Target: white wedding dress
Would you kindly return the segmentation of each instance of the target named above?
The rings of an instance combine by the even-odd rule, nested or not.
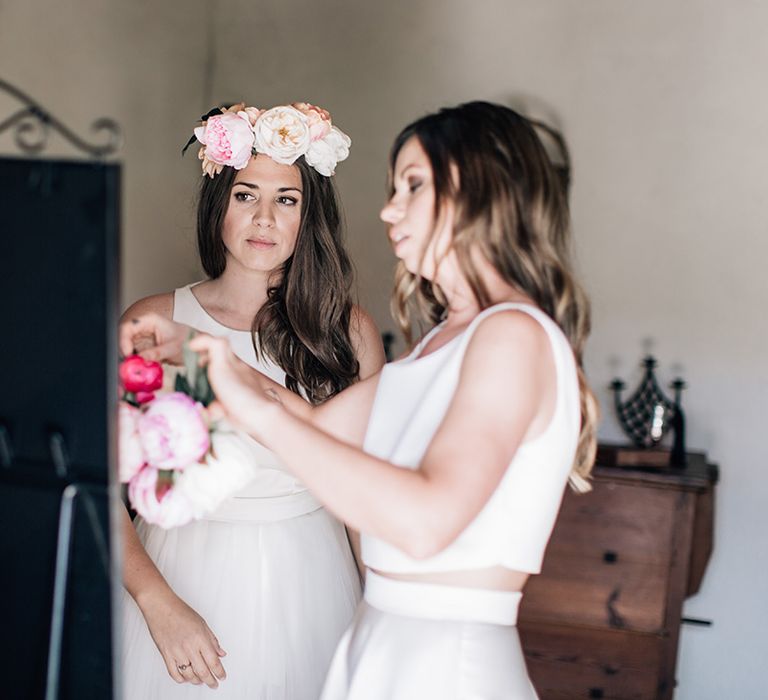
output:
[[[136,530],[148,553],[175,592],[204,618],[227,654],[222,660],[228,676],[215,692],[204,685],[178,684],[170,677],[135,601],[124,591],[122,669],[125,700],[189,700],[199,698],[222,700],[317,700],[335,648],[350,621],[361,594],[358,575],[343,526],[326,512],[299,482],[282,467],[274,455],[264,450],[266,458],[260,461],[255,479],[208,518],[168,531],[137,518]],[[229,330],[210,317],[195,299],[190,286],[175,290],[173,319],[214,335],[229,337],[236,355],[282,384],[286,375],[273,364],[257,363],[249,332]]]

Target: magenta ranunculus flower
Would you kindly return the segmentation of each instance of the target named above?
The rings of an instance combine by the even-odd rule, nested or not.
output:
[[[128,491],[129,498],[133,507],[145,521],[166,528],[181,526],[192,520],[194,516],[194,508],[191,502],[175,487],[165,492],[161,500],[157,499],[157,492],[158,470],[150,466],[146,466],[135,476],[130,481]]]
[[[133,355],[124,359],[119,365],[119,376],[120,382],[125,390],[133,393],[137,392],[150,393],[161,388],[163,381],[163,370],[160,363],[146,360],[138,355]]]
[[[118,429],[118,452],[119,478],[122,483],[128,483],[146,463],[144,451],[138,433],[138,423],[142,413],[133,406],[121,400],[119,404]]]
[[[210,443],[209,430],[203,414],[204,409],[187,395],[179,391],[161,395],[154,399],[140,418],[138,426],[139,434],[148,464],[158,469],[181,469],[201,459],[209,449]]]
[[[207,159],[221,165],[230,166],[238,170],[245,168],[250,160],[255,137],[247,115],[244,111],[242,116],[230,112],[226,112],[222,114],[209,117],[203,126],[197,127],[194,131],[197,140],[206,146],[205,155]]]

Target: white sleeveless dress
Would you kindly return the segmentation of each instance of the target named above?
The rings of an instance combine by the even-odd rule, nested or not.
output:
[[[350,621],[360,597],[359,578],[343,526],[328,513],[294,477],[284,470],[274,455],[266,452],[254,480],[207,518],[168,531],[137,518],[135,526],[144,547],[174,591],[204,618],[227,654],[222,660],[228,676],[214,693],[205,685],[177,684],[169,675],[142,616],[131,596],[124,591],[122,669],[125,700],[189,700],[214,697],[218,700],[317,700],[336,645]],[[173,319],[210,334],[229,338],[236,355],[283,385],[285,373],[273,364],[257,362],[249,332],[227,329],[207,314],[194,297],[191,285],[175,290]]]

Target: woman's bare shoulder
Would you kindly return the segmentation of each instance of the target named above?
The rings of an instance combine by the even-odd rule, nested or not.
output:
[[[350,326],[350,336],[360,367],[360,379],[365,379],[377,373],[384,363],[385,359],[381,336],[377,327],[371,316],[361,306],[355,305],[351,309]]]
[[[167,292],[159,294],[148,296],[138,300],[126,309],[121,318],[122,321],[129,320],[150,313],[155,313],[168,319],[171,320],[173,316],[174,304],[174,292]]]

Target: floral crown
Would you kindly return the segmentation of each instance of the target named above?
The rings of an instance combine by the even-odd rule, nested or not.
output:
[[[198,153],[204,175],[212,178],[228,165],[239,171],[246,167],[252,155],[263,154],[282,164],[291,165],[303,155],[307,163],[323,176],[333,176],[337,163],[348,158],[351,139],[331,123],[330,113],[319,107],[306,103],[295,103],[262,110],[239,103],[227,108],[215,108],[201,118],[201,126],[194,129],[194,135],[185,146],[184,151],[196,140],[203,144]]]

